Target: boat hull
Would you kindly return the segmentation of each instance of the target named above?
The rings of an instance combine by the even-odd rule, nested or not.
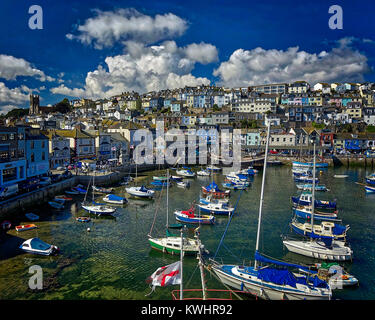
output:
[[[291,289],[287,290],[276,285],[268,284],[263,281],[259,280],[254,277],[246,279],[235,274],[231,271],[235,266],[230,265],[225,267],[217,266],[213,266],[212,268],[215,273],[220,279],[223,283],[231,287],[254,295],[258,298],[269,300],[330,300],[331,296],[330,294],[309,294],[299,291]]]
[[[286,248],[291,252],[310,257],[318,259],[333,261],[347,261],[352,259],[352,254],[351,250],[341,250],[343,252],[335,251],[317,243],[318,242],[310,242],[294,240],[284,240],[283,243]]]
[[[178,244],[178,241],[180,241],[180,238],[170,237],[175,239],[170,239],[171,241],[171,245],[168,245],[168,241],[165,239],[169,239],[167,238],[149,238],[149,242],[152,248],[156,250],[162,251],[162,252],[174,255],[174,254],[178,254],[182,253],[180,247],[173,247],[173,245],[172,241]],[[197,254],[198,251],[199,253],[198,247],[194,248],[188,249],[187,248],[183,250],[184,254],[189,255],[193,255]]]

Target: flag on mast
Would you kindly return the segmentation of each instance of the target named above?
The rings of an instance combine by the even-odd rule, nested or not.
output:
[[[146,279],[146,282],[152,285],[152,292],[154,291],[156,286],[159,286],[164,287],[170,285],[182,284],[181,283],[181,260],[176,262],[169,265],[158,268],[151,276]]]

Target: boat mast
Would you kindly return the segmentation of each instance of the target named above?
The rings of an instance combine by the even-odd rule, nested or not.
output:
[[[169,201],[168,203],[169,195],[168,185],[169,181],[169,169],[167,169],[167,188],[166,186],[167,190],[167,201],[166,199],[167,205],[167,213],[166,228],[168,228],[169,223],[168,219],[169,213]]]
[[[183,300],[183,228],[181,228],[181,239],[180,254],[180,258],[181,274],[180,291],[180,300]]]
[[[268,122],[267,133],[266,141],[266,145],[264,162],[264,166],[262,180],[261,193],[259,210],[258,225],[256,243],[256,250],[257,252],[259,248],[260,228],[261,224],[262,208],[264,196],[264,188],[266,172],[267,163],[267,159],[269,143],[270,128],[271,124],[269,120]],[[254,269],[255,271],[257,268],[257,260],[255,260]]]
[[[199,250],[197,259],[199,260],[198,263],[200,270],[201,277],[202,289],[203,300],[207,300],[207,295],[205,281],[204,275],[204,271],[202,259],[201,244],[198,234],[200,233],[198,231],[200,227],[198,227],[196,231],[196,234],[199,247]]]
[[[315,199],[315,188],[316,170],[316,144],[314,140],[313,145],[314,154],[313,157],[313,182],[312,187],[313,185],[312,192],[312,202],[311,209],[312,207],[311,220],[311,225],[312,235],[314,232],[313,228],[314,222],[314,217]]]

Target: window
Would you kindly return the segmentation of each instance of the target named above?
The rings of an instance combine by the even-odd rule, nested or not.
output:
[[[34,149],[34,141],[31,141],[30,145],[31,149]]]
[[[45,160],[45,152],[42,152],[42,160]]]
[[[34,162],[35,160],[35,158],[34,153],[31,153],[31,157],[30,158],[31,162]]]

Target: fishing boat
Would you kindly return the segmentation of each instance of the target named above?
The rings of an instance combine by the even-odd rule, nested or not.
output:
[[[10,221],[6,220],[2,222],[0,226],[2,227],[0,228],[4,230],[8,230],[10,229],[12,225]]]
[[[372,175],[366,176],[366,183],[372,186],[374,186],[375,184],[375,173],[370,174]]]
[[[194,172],[189,169],[182,169],[180,170],[176,170],[176,174],[186,177],[190,177],[190,178],[195,176],[195,172]]]
[[[299,190],[310,191],[312,190],[313,186],[312,184],[296,184],[296,186]],[[325,185],[315,185],[315,191],[329,191]]]
[[[92,220],[90,219],[92,218],[83,216],[81,217],[76,217],[76,221],[81,222],[88,222]]]
[[[130,195],[134,197],[145,198],[153,198],[155,194],[155,191],[147,188],[143,185],[139,187],[131,187],[125,188],[126,192]]]
[[[365,189],[366,193],[375,193],[375,186],[365,186]]]
[[[206,170],[201,170],[196,172],[197,176],[210,176],[210,172],[209,172]]]
[[[332,237],[336,240],[340,240],[345,241],[347,232],[350,228],[349,225],[345,226],[331,222],[327,221],[323,221],[319,224],[314,224],[314,228],[313,233],[318,236],[325,236]],[[291,224],[292,229],[298,234],[310,237],[312,231],[312,227],[311,223],[302,223],[295,219],[294,219]]]
[[[170,182],[164,181],[155,180],[149,183],[152,185],[158,187],[170,187],[172,184]]]
[[[211,198],[211,196],[210,195],[205,198],[200,198],[199,203],[202,204],[219,203],[223,203],[228,204],[229,202],[229,200],[227,199],[221,199]]]
[[[52,208],[60,210],[64,208],[64,204],[59,202],[51,201],[48,202],[48,203]]]
[[[229,207],[228,204],[220,202],[219,203],[215,203],[201,204],[202,203],[197,204],[197,205],[203,213],[204,212],[217,215],[230,215],[234,212],[234,208],[233,207]]]
[[[307,162],[293,161],[292,166],[295,167],[313,167],[313,163],[309,162]],[[318,162],[320,163],[316,163],[316,169],[327,168],[328,168],[328,163],[324,162]]]
[[[203,194],[209,194],[213,196],[215,198],[222,198],[229,197],[230,195],[230,190],[227,190],[223,191],[219,189],[217,184],[214,182],[207,186],[206,187],[202,186],[202,190]]]
[[[109,194],[104,197],[103,196],[103,201],[107,202],[108,203],[116,204],[121,205],[126,204],[128,202],[126,198],[124,197],[118,196],[113,194]]]
[[[25,231],[30,230],[37,228],[38,227],[34,224],[28,224],[26,225],[19,225],[15,227],[15,228],[17,232],[21,231]]]
[[[309,235],[309,239],[295,240],[284,236],[283,245],[290,251],[305,256],[326,260],[344,261],[352,259],[353,252],[350,247],[346,245],[345,241],[338,240],[337,241],[333,235],[327,235],[317,234],[314,232],[315,226],[314,227],[315,209],[315,182],[313,182],[312,195],[310,221],[311,229]],[[314,142],[314,150],[313,173],[315,179],[316,157],[316,146]]]
[[[170,233],[168,229],[168,214],[169,204],[168,200],[169,198],[168,187],[167,190],[167,195],[166,199],[167,203],[166,208],[167,206],[166,215],[167,220],[166,223],[166,237],[154,237],[151,235],[153,228],[154,224],[152,224],[150,231],[148,235],[148,240],[150,244],[151,248],[167,253],[172,254],[179,254],[183,250],[183,254],[194,255],[198,253],[200,244],[196,239],[194,239],[183,237],[182,239],[178,236]],[[167,169],[167,175],[169,178],[169,172]]]
[[[114,189],[112,188],[106,188],[94,186],[92,186],[92,190],[95,192],[102,193],[108,193],[108,194],[112,193]]]
[[[186,181],[178,181],[180,182],[176,182],[176,185],[179,187],[185,188],[189,188],[190,187],[190,183]]]
[[[317,263],[308,266],[309,268],[309,273],[315,273],[321,278],[325,279],[330,285],[333,289],[337,289],[345,287],[350,286],[358,285],[359,282],[357,278],[350,274],[345,270],[338,264],[335,262],[326,263],[328,262],[321,263]],[[301,272],[306,272],[304,269],[300,269]]]
[[[247,189],[248,185],[239,183],[230,182],[226,182],[222,183],[222,185],[224,188],[235,190],[243,190]]]
[[[226,179],[230,181],[237,182],[244,182],[244,183],[248,182],[248,176],[246,175],[235,173],[233,172],[227,175],[226,174]]]
[[[177,220],[184,223],[197,224],[214,224],[216,218],[212,215],[197,215],[196,216],[194,204],[190,209],[185,211],[181,210],[177,210],[174,212],[176,219]]]
[[[294,208],[293,207],[293,212],[298,216],[304,219],[311,219],[312,213],[312,207],[311,205],[309,206],[298,206]],[[331,212],[326,212],[316,211],[314,207],[314,219],[319,220],[326,220],[330,221],[337,220],[337,211]]]
[[[26,213],[25,215],[30,221],[34,221],[39,220],[39,216],[33,213]]]
[[[259,209],[258,225],[256,241],[255,256],[254,254],[255,261],[253,266],[223,264],[211,259],[211,263],[208,267],[215,273],[224,284],[243,292],[253,294],[257,297],[264,299],[279,300],[329,300],[333,294],[327,282],[321,280],[316,276],[313,277],[302,273],[292,273],[289,268],[299,269],[300,265],[285,262],[266,257],[259,252],[262,217],[263,198],[266,172],[270,130],[270,122],[267,129],[266,147]],[[272,267],[273,264],[279,267],[277,268]]]
[[[222,168],[212,165],[208,166],[206,168],[207,171],[214,172],[219,172],[223,169]]]
[[[298,197],[292,196],[291,199],[294,205],[309,206],[311,206],[312,199],[312,195],[311,192],[302,192],[300,196]],[[337,207],[336,202],[332,201],[328,201],[320,200],[315,199],[315,208],[336,210]]]
[[[89,182],[85,196],[84,200],[82,203],[82,208],[88,212],[93,214],[100,215],[110,215],[116,211],[116,207],[107,206],[107,205],[95,202],[95,194],[96,193],[92,192],[92,201],[90,202],[87,201],[87,197],[90,184],[90,182]],[[94,174],[92,182],[93,186],[95,186],[95,176]]]
[[[310,176],[297,176],[299,177],[294,177],[294,181],[297,183],[311,184],[313,182],[313,178]],[[316,184],[319,183],[319,179],[317,178],[315,178],[315,182]]]
[[[236,174],[239,174],[247,176],[254,176],[257,172],[258,174],[258,170],[251,168],[253,167],[249,167],[246,169],[247,168],[243,169],[242,169],[236,172]]]
[[[19,248],[26,252],[34,254],[45,255],[51,255],[55,254],[59,252],[59,248],[53,245],[48,244],[42,241],[41,239],[37,238],[32,238],[23,242]]]

